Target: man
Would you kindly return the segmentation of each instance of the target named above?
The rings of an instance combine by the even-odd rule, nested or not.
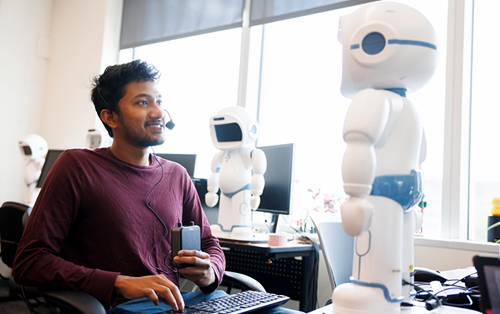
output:
[[[95,79],[91,97],[100,118],[113,140],[111,147],[92,150],[72,149],[61,154],[48,175],[29,219],[15,259],[13,271],[16,282],[27,285],[55,285],[84,291],[95,297],[108,309],[129,300],[148,298],[157,306],[161,300],[176,310],[184,309],[184,299],[178,288],[180,274],[197,284],[204,293],[214,292],[222,280],[225,264],[224,256],[217,239],[213,236],[194,187],[186,170],[177,164],[150,154],[150,147],[164,143],[166,122],[160,94],[157,88],[159,73],[154,67],[144,62],[134,61],[127,64],[111,66]],[[175,262],[194,265],[178,270],[171,265],[171,229],[179,223],[188,224],[191,220],[200,227],[202,251],[180,251]]]

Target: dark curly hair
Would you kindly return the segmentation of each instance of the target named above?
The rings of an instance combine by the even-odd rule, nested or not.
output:
[[[111,112],[119,113],[118,103],[125,94],[125,86],[131,82],[136,82],[151,81],[157,83],[160,77],[160,73],[154,66],[139,60],[135,60],[128,63],[110,66],[106,68],[103,74],[94,77],[93,82],[93,87],[91,93],[91,99],[94,104],[97,114],[100,119],[100,114],[103,109],[107,109]],[[105,123],[101,120],[110,136],[113,137],[112,129]]]

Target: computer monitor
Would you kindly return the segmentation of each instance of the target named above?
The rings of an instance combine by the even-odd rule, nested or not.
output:
[[[157,153],[156,155],[164,159],[178,163],[184,167],[187,171],[190,177],[194,179],[194,175],[196,160],[196,155],[194,154],[175,154]]]
[[[50,170],[55,162],[59,156],[65,150],[48,150],[43,167],[42,168],[41,173],[36,186],[37,188],[41,188]]]
[[[273,214],[270,229],[270,233],[276,233],[278,215],[281,214],[289,215],[292,207],[292,199],[294,175],[294,143],[260,147],[257,147],[265,153],[267,161],[267,169],[264,175],[265,181],[265,186],[261,198],[260,204],[257,211],[265,212]]]

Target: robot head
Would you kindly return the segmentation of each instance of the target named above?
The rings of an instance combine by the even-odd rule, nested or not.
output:
[[[92,149],[97,148],[101,146],[102,138],[101,133],[96,129],[89,129],[87,134],[86,141],[86,146],[87,148]]]
[[[45,157],[48,151],[48,145],[45,139],[39,135],[33,134],[29,134],[19,141],[19,145],[22,155],[25,160],[33,160]]]
[[[351,97],[359,91],[366,88],[383,89],[404,89],[410,92],[416,91],[427,83],[433,74],[438,62],[437,39],[434,29],[426,17],[416,10],[404,4],[385,2],[378,2],[363,6],[351,14],[340,18],[338,38],[343,47],[343,67],[341,91],[344,96]]]
[[[222,150],[234,149],[244,146],[254,146],[257,138],[259,129],[257,121],[252,118],[246,109],[242,107],[236,106],[226,108],[210,118],[210,132],[212,141],[215,147]]]

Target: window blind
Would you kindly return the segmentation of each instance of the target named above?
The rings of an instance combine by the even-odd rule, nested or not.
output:
[[[244,4],[244,0],[124,0],[120,44],[120,49],[130,48],[170,40],[212,32],[233,28],[241,27]],[[251,0],[251,6],[250,25],[257,25],[321,12],[374,1],[375,0]]]
[[[164,41],[232,28],[241,27],[242,23],[243,0],[124,0],[120,44],[120,50]]]
[[[250,24],[252,26],[303,16],[337,9],[369,2],[373,2],[375,0],[252,0]]]

